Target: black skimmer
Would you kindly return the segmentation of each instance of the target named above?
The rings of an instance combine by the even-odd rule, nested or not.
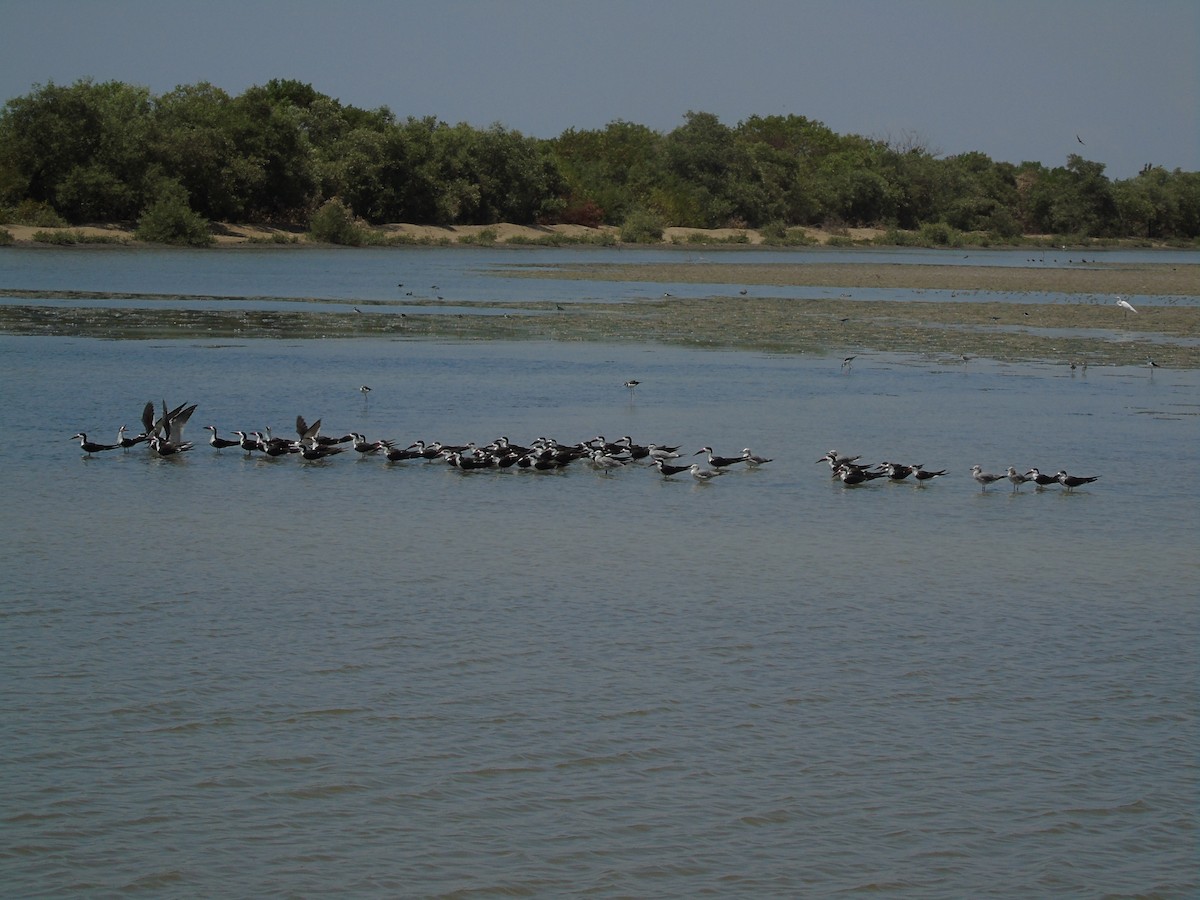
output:
[[[925,470],[918,464],[912,466],[913,473],[918,482],[927,481],[946,474],[946,470],[936,470],[938,471]]]
[[[183,429],[196,409],[196,404],[183,404],[169,411],[163,400],[163,415],[146,430],[151,447],[159,456],[168,456],[191,449],[192,444],[183,440]],[[143,422],[153,417],[153,405],[148,403],[143,412]]]
[[[477,456],[474,451],[464,456],[461,451],[453,450],[443,453],[447,463],[454,467],[464,471],[469,471],[493,467],[497,464],[491,456]]]
[[[1069,475],[1065,470],[1061,470],[1055,474],[1055,479],[1066,488],[1068,493],[1076,487],[1096,481],[1101,476],[1075,476]]]
[[[86,433],[81,432],[74,435],[72,439],[79,439],[81,448],[85,451],[85,455],[91,456],[93,453],[116,449],[121,445],[115,444],[102,444],[94,442],[88,440]]]
[[[351,433],[351,438],[353,442],[353,449],[364,456],[378,451],[384,448],[385,442],[381,440],[371,441],[367,441],[364,436],[358,433]]]
[[[698,464],[693,464],[688,467],[691,475],[698,483],[706,483],[719,476],[726,474],[721,469],[704,469]]]
[[[222,449],[241,445],[241,441],[234,439],[225,439],[218,436],[216,427],[213,425],[208,425],[203,428],[211,432],[209,442],[212,447],[219,451]]]
[[[310,461],[320,460],[344,452],[347,448],[335,445],[322,444],[315,442],[310,442],[300,445],[299,451],[304,459]]]
[[[1046,486],[1058,483],[1057,477],[1051,475],[1043,474],[1035,467],[1028,470],[1025,474],[1028,478],[1034,482],[1037,490],[1040,490]]]
[[[749,467],[756,468],[761,465],[771,462],[773,458],[767,458],[753,454],[749,447],[743,449],[742,454],[742,458]]]
[[[400,448],[388,447],[385,454],[388,461],[401,461],[424,458],[425,446],[423,441],[418,441],[405,448]]]
[[[885,461],[879,465],[884,471],[888,478],[893,481],[901,481],[905,479],[914,472],[914,468],[920,468]]]
[[[817,463],[825,461],[829,462],[832,468],[836,469],[840,465],[844,463],[852,463],[861,457],[857,455],[853,456],[843,456],[834,450],[829,450],[826,455],[816,461]]]
[[[277,457],[293,453],[299,452],[300,448],[296,443],[282,438],[271,438],[269,432],[265,435],[259,432],[253,432],[257,440],[257,449],[270,457]]]
[[[705,452],[708,456],[708,463],[715,468],[719,469],[739,463],[746,462],[746,456],[731,457],[723,457],[715,456],[711,447],[705,446],[692,455],[698,455]]]
[[[981,466],[977,464],[971,467],[972,476],[977,482],[981,484],[981,490],[986,492],[987,486],[1006,477],[1005,475],[994,474],[990,473],[984,473]]]
[[[251,453],[259,449],[257,437],[257,434],[253,432],[248,434],[242,431],[234,431],[230,432],[239,436],[239,445],[245,452],[248,457]]]
[[[154,453],[160,457],[170,457],[185,452],[190,451],[193,447],[193,443],[171,440],[154,435],[149,438],[149,444]]]
[[[845,485],[854,486],[876,479],[885,477],[887,473],[882,471],[872,471],[843,462],[835,471],[835,477],[840,479]]]
[[[679,473],[689,472],[692,467],[688,465],[681,466],[671,465],[667,463],[662,459],[655,459],[654,464],[658,470],[664,477],[669,478]]]
[[[148,435],[144,432],[133,437],[126,437],[127,425],[122,425],[118,431],[117,444],[122,449],[127,450],[131,447],[148,440]]]
[[[1006,476],[1013,486],[1013,493],[1018,492],[1020,485],[1030,480],[1028,475],[1017,472],[1013,466],[1009,466],[1006,472]]]

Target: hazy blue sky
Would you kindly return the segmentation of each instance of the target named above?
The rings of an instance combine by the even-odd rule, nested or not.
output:
[[[234,94],[273,78],[296,78],[347,104],[482,126],[494,123],[537,137],[554,137],[569,128],[593,129],[620,118],[666,132],[680,125],[687,110],[711,112],[731,127],[751,115],[796,114],[819,120],[838,132],[884,138],[914,135],[944,156],[978,149],[997,160],[1062,165],[1073,151],[1105,164],[1110,178],[1133,177],[1145,162],[1200,172],[1200,4],[1194,0],[830,0],[524,0],[390,0],[204,0],[184,3],[167,0],[0,0],[0,100],[28,94],[35,84],[68,84],[83,77],[144,85],[157,94],[206,80]]]

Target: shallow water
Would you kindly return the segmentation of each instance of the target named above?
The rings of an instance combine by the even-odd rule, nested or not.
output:
[[[912,897],[1192,895],[1196,888],[1198,490],[1187,476],[1200,462],[1200,372],[953,362],[878,354],[842,370],[837,359],[621,345],[394,341],[130,341],[0,336],[4,599],[0,600],[0,800],[5,838],[0,860],[7,895],[407,895],[789,896],[840,892]],[[202,425],[288,432],[297,413],[325,421],[325,432],[452,442],[619,436],[734,454],[747,445],[775,462],[699,485],[632,468],[606,476],[576,465],[560,473],[480,472],[342,456],[318,465],[198,448],[176,460],[153,460],[142,450],[85,457],[69,436],[81,427],[104,442],[162,398],[199,403],[189,437],[203,439]],[[934,483],[842,487],[816,459],[831,448],[950,470]],[[974,463],[1102,475],[1088,488],[981,492],[966,470]]]

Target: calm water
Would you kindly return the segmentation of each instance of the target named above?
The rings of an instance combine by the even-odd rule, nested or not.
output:
[[[125,341],[0,337],[3,598],[0,602],[0,873],[7,896],[500,896],[1190,896],[1196,894],[1200,538],[1200,373],[952,362],[898,355],[861,358],[845,372],[837,355],[781,357],[629,345],[388,341]],[[399,441],[620,437],[735,453],[745,446],[776,461],[702,485],[665,481],[649,470],[460,473],[443,466],[340,457],[323,464],[255,459],[202,446],[179,460],[152,460],[142,451],[81,458],[74,431],[105,441],[161,399],[200,404],[188,430],[199,441],[203,425],[288,432],[297,412],[337,433],[353,429]],[[233,254],[223,282],[202,253],[180,292],[333,297],[360,277],[337,270],[387,255],[338,253],[302,292],[275,289],[278,266],[312,267],[307,254]],[[951,470],[932,484],[841,487],[815,460],[830,448]],[[981,493],[966,471],[974,463],[1102,475],[1088,489]],[[78,271],[81,289],[158,291],[167,274],[148,266],[142,287]]]

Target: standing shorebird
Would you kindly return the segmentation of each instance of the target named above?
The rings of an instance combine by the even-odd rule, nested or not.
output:
[[[925,470],[918,464],[912,466],[913,474],[918,482],[924,482],[946,474],[946,470],[939,470],[935,471],[929,470]]]
[[[977,464],[971,467],[972,476],[977,482],[981,484],[981,490],[986,491],[987,487],[994,482],[1005,478],[1007,476],[989,473],[984,473],[981,466]]]
[[[693,464],[688,467],[692,476],[697,482],[706,483],[710,481],[714,478],[726,474],[718,469],[704,469],[698,464]]]
[[[1009,466],[1007,469],[1006,476],[1013,486],[1013,493],[1018,492],[1020,485],[1031,480],[1029,475],[1020,473],[1016,471],[1015,467]]]
[[[240,440],[220,438],[214,425],[208,425],[203,428],[211,432],[209,443],[214,449],[219,450],[226,448],[239,446],[241,442]]]
[[[1075,476],[1069,475],[1065,470],[1061,470],[1055,474],[1055,479],[1066,488],[1067,492],[1071,492],[1076,487],[1091,483],[1097,480],[1101,476]]]
[[[752,453],[749,447],[743,449],[742,454],[742,458],[750,468],[754,468],[773,461],[773,459],[759,456]]]
[[[72,438],[80,440],[80,446],[88,457],[95,453],[115,449],[121,445],[115,444],[102,444],[94,442],[88,440],[86,433],[81,432],[75,434]]]
[[[737,463],[746,462],[748,458],[743,455],[735,457],[725,457],[715,456],[710,446],[704,446],[693,455],[707,454],[709,465],[718,470]]]
[[[1057,478],[1052,475],[1047,475],[1040,472],[1038,468],[1034,467],[1028,470],[1025,474],[1028,478],[1034,482],[1038,491],[1049,485],[1057,483]]]
[[[635,390],[641,382],[635,379],[630,379],[624,382],[624,386],[629,390],[631,399],[632,398]]]
[[[1137,313],[1137,310],[1129,302],[1119,296],[1114,303],[1124,310],[1125,318],[1129,312]]]

